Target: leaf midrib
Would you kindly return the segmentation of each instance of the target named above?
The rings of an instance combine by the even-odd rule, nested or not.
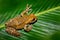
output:
[[[35,16],[39,16],[43,14],[47,13],[51,11],[53,11],[57,9],[60,9],[60,6],[57,7],[53,8],[51,8],[51,9],[40,12],[37,14],[36,12]]]

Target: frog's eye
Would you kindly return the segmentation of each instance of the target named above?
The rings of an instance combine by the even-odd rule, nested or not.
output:
[[[32,23],[35,23],[37,21],[36,18],[32,18],[34,19],[30,22]]]
[[[36,20],[35,19],[34,17],[32,21]]]

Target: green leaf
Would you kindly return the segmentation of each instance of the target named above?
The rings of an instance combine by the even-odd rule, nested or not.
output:
[[[0,0],[0,40],[60,40],[60,0]],[[33,24],[33,27],[31,31],[29,32],[25,32],[23,28],[23,30],[19,30],[19,31],[21,34],[21,36],[17,37],[13,37],[15,36],[10,35],[7,33],[5,31],[6,28],[4,27],[6,27],[5,24],[6,21],[19,15],[20,15],[21,12],[26,8],[26,4],[32,4],[32,11],[29,12],[29,14],[33,13],[34,14],[37,16],[37,22]]]

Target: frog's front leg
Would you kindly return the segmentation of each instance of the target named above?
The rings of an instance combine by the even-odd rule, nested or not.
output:
[[[32,25],[25,25],[24,30],[28,32],[29,31],[32,29]]]
[[[20,36],[20,34],[21,33],[17,32],[17,30],[11,27],[7,27],[6,30],[6,32],[14,36]]]
[[[21,14],[22,18],[27,12],[28,14],[28,12],[30,9],[32,5],[30,5],[29,7],[27,3],[26,10],[24,10]]]

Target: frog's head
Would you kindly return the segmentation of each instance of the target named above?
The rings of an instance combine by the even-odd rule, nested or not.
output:
[[[34,14],[30,14],[29,19],[30,23],[35,23],[37,20],[36,16]]]

